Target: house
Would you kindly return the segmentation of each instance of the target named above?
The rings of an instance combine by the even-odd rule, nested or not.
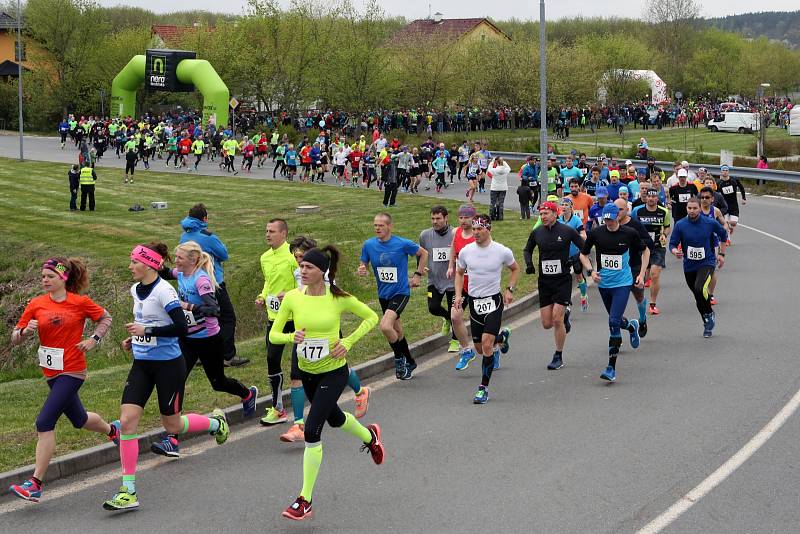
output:
[[[0,80],[8,79],[12,77],[16,78],[18,75],[19,62],[17,46],[17,19],[8,14],[0,11]],[[23,38],[23,45],[21,61],[25,70],[29,70],[26,55],[25,43]]]
[[[510,37],[501,30],[487,18],[444,19],[441,13],[437,13],[431,18],[414,20],[396,32],[386,43],[390,46],[400,46],[428,41],[436,42],[440,44],[464,44],[479,41],[493,40],[500,41],[511,41]]]
[[[193,26],[157,25],[151,26],[151,48],[160,49],[180,49],[187,36],[194,34],[197,31],[198,23]]]

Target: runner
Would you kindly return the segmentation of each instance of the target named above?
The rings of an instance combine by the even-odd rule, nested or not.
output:
[[[270,333],[285,293],[295,288],[294,271],[298,265],[287,243],[288,225],[284,219],[272,218],[266,226],[265,238],[271,248],[260,256],[261,267],[264,278],[264,284],[261,292],[254,302],[260,308],[266,307],[268,319],[265,338],[269,381],[272,389],[272,406],[267,408],[265,416],[261,418],[260,424],[268,426],[287,422],[287,415],[283,405],[282,393],[283,385],[283,374],[281,364],[284,345],[270,342]],[[293,368],[290,377],[292,388],[301,386],[299,372]],[[294,325],[290,320],[284,333],[294,332]]]
[[[468,283],[468,272],[463,275],[462,301],[460,307],[451,306],[451,312],[450,319],[453,332],[459,342],[459,359],[456,364],[455,369],[459,371],[466,369],[471,361],[476,357],[463,317],[464,308],[469,308]],[[447,274],[447,279],[454,279],[456,268],[456,261],[461,250],[466,246],[475,241],[474,233],[472,227],[472,221],[477,212],[471,204],[463,204],[458,211],[459,227],[454,230]]]
[[[659,190],[651,187],[646,191],[646,204],[634,208],[632,216],[642,223],[653,241],[655,246],[651,249],[648,268],[648,276],[650,283],[650,291],[649,314],[654,315],[659,315],[660,311],[656,303],[660,288],[660,273],[666,266],[665,261],[666,245],[671,229],[671,219],[669,210],[659,203]]]
[[[552,202],[544,202],[539,207],[541,225],[531,232],[524,250],[524,257],[527,275],[536,273],[532,258],[533,249],[539,246],[539,276],[538,280],[539,302],[541,322],[544,329],[554,329],[555,351],[551,361],[546,368],[550,370],[557,370],[563,367],[563,349],[567,333],[571,330],[569,319],[572,289],[572,279],[569,269],[575,269],[574,258],[584,244],[583,224],[578,216],[572,212],[571,203],[565,198],[562,206],[565,210],[561,222],[558,217],[558,206]],[[579,265],[575,273],[582,276],[582,270]]]
[[[451,326],[452,305],[454,297],[454,283],[452,274],[448,275],[453,243],[453,228],[449,225],[447,208],[441,205],[431,207],[431,219],[432,227],[421,232],[419,241],[420,246],[428,252],[428,262],[427,266],[428,278],[427,296],[429,314],[443,318],[441,333],[444,337],[452,334],[449,346],[448,352],[458,352],[460,347],[458,339],[454,330]],[[442,298],[446,300],[447,309],[441,306]]]
[[[701,215],[715,220],[730,234],[730,229],[728,224],[723,215],[722,210],[714,205],[714,190],[710,187],[702,187],[699,198],[701,207]],[[710,296],[710,302],[712,306],[717,305],[717,300],[714,295],[718,277],[716,270],[712,273],[712,279],[708,289]],[[714,238],[714,248],[718,248],[718,242]]]
[[[191,151],[195,155],[194,172],[198,170],[199,163],[201,162],[203,155],[206,146],[204,141],[199,137],[195,139],[191,145]],[[190,171],[193,169],[189,168],[188,170]]]
[[[609,316],[609,327],[610,333],[608,349],[609,355],[608,366],[600,377],[611,382],[616,381],[616,361],[622,341],[621,336],[621,329],[629,330],[631,346],[635,349],[639,347],[640,340],[638,332],[639,326],[637,319],[628,321],[623,315],[625,310],[632,285],[643,287],[646,262],[642,262],[640,272],[634,281],[630,268],[630,259],[632,255],[641,255],[646,247],[635,230],[620,225],[618,221],[619,209],[612,203],[604,206],[602,214],[604,224],[590,231],[581,252],[581,262],[587,273],[598,285],[600,294]],[[589,255],[594,247],[599,271],[593,270]]]
[[[391,214],[381,212],[374,217],[373,225],[376,236],[365,241],[362,248],[357,275],[366,276],[368,272],[367,267],[371,265],[377,283],[379,300],[383,314],[380,323],[380,328],[393,351],[395,359],[396,378],[400,380],[410,380],[417,365],[410,352],[403,330],[402,321],[400,317],[410,298],[410,288],[419,287],[423,273],[417,270],[409,281],[408,272],[408,256],[417,256],[419,265],[428,265],[428,252],[414,242],[407,239],[392,235],[393,222]]]
[[[488,388],[493,370],[499,367],[500,351],[507,352],[510,329],[501,327],[503,308],[513,302],[513,293],[519,274],[519,268],[510,249],[499,243],[492,240],[491,231],[492,222],[488,215],[480,214],[473,218],[472,223],[475,241],[466,246],[459,252],[456,264],[454,309],[461,313],[465,272],[470,272],[470,280],[468,296],[472,337],[476,352],[482,356],[482,377],[473,399],[474,404],[485,404],[489,399]],[[505,265],[510,271],[509,283],[503,294],[500,288],[502,272]]]
[[[699,191],[696,186],[688,181],[688,171],[681,167],[677,172],[677,183],[669,188],[669,197],[672,210],[672,217],[676,223],[687,215],[686,205],[690,198],[695,198],[699,195]]]
[[[641,271],[642,261],[648,266],[651,251],[655,248],[655,243],[644,226],[641,222],[630,217],[629,210],[629,204],[625,199],[619,198],[614,203],[619,210],[618,222],[621,226],[633,228],[635,230],[646,247],[646,249],[641,256],[635,255],[630,257],[629,261],[632,277],[635,281],[637,274]],[[645,285],[640,287],[635,284],[631,284],[631,291],[635,299],[639,316],[638,320],[639,324],[638,333],[640,338],[646,337],[648,329],[647,324],[647,314],[648,304],[645,295]],[[641,279],[645,281],[646,276]]]
[[[729,237],[732,237],[739,220],[740,213],[737,195],[736,194],[737,190],[741,193],[742,205],[746,205],[746,193],[744,187],[737,179],[729,176],[730,167],[724,164],[720,169],[720,178],[718,182],[718,188],[723,196],[728,206],[726,217],[730,224],[730,228]]]
[[[89,278],[85,265],[78,258],[50,258],[43,263],[41,273],[42,289],[47,293],[30,300],[12,333],[11,343],[16,346],[38,333],[39,341],[38,354],[39,364],[50,391],[35,422],[38,435],[35,466],[32,477],[22,483],[10,486],[9,491],[22,499],[38,503],[42,495],[45,475],[56,446],[55,427],[60,415],[65,415],[75,428],[81,428],[108,436],[115,444],[119,445],[119,420],[107,424],[100,415],[85,410],[79,396],[79,391],[87,376],[86,352],[95,348],[107,334],[112,321],[111,314],[83,294],[89,287]],[[97,324],[92,335],[82,340],[86,318]]]
[[[134,322],[125,325],[130,337],[123,341],[123,349],[132,351],[134,361],[126,381],[121,404],[121,417],[120,456],[123,474],[122,485],[114,496],[103,504],[103,508],[110,511],[135,509],[140,505],[135,485],[135,476],[139,451],[138,425],[154,387],[157,391],[162,424],[168,433],[210,432],[221,446],[227,439],[230,431],[224,413],[216,408],[209,417],[191,413],[181,416],[185,378],[187,373],[185,361],[181,354],[178,338],[187,334],[188,326],[176,292],[169,283],[157,276],[168,256],[168,249],[162,242],[136,246],[131,253],[130,270],[136,283],[131,288],[134,305]]]
[[[240,398],[244,417],[250,417],[255,413],[258,391],[256,386],[246,387],[239,381],[225,376],[224,365],[224,346],[219,323],[220,305],[217,300],[216,293],[219,289],[214,274],[214,263],[211,256],[202,250],[199,244],[193,241],[187,241],[177,246],[175,252],[175,269],[163,268],[158,273],[164,280],[177,280],[179,295],[188,326],[188,335],[179,339],[180,347],[188,370],[193,369],[199,358],[210,384],[215,391],[227,392]],[[180,457],[178,435],[168,434],[162,441],[151,444],[151,451],[156,454],[171,457]]]
[[[298,344],[298,363],[304,389],[311,403],[304,431],[305,447],[303,463],[303,486],[296,501],[281,514],[286,518],[298,521],[312,517],[313,491],[322,461],[323,451],[320,435],[325,422],[358,438],[363,442],[362,450],[368,450],[376,465],[383,464],[384,452],[379,424],[371,424],[364,428],[354,416],[341,410],[337,402],[348,380],[349,372],[346,356],[356,342],[378,323],[377,315],[369,307],[336,286],[335,281],[340,255],[336,247],[328,246],[321,250],[316,248],[307,251],[300,264],[303,288],[289,291],[284,298],[275,320],[275,328],[270,332],[269,341],[277,345],[293,343]],[[352,335],[341,338],[341,315],[348,312],[363,319]],[[330,284],[325,283],[325,273],[329,274]],[[293,321],[295,326],[286,331]]]
[[[692,292],[704,326],[703,337],[710,338],[715,325],[715,317],[710,300],[711,296],[708,289],[715,268],[721,269],[724,265],[727,236],[725,229],[715,219],[701,216],[700,200],[693,198],[687,204],[687,217],[676,223],[669,242],[670,251],[679,259],[683,259],[683,268],[686,282]],[[719,240],[719,254],[715,253],[714,236]]]

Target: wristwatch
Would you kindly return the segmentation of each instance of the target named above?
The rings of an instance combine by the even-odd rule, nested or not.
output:
[[[416,270],[413,274],[417,276],[418,276],[422,277],[424,275],[421,272],[417,271]]]
[[[514,292],[514,287],[510,286],[509,287],[508,285],[507,290],[513,294]]]
[[[97,344],[99,344],[102,340],[102,338],[95,334],[94,334],[90,336],[95,342]]]

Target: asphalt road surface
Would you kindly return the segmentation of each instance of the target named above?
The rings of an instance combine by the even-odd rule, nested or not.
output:
[[[556,373],[545,368],[552,354],[552,333],[541,330],[536,313],[514,324],[510,353],[492,379],[490,403],[479,407],[470,402],[480,373],[478,364],[456,373],[453,355],[439,354],[420,368],[412,382],[396,382],[392,375],[376,382],[366,422],[380,422],[387,454],[385,465],[375,466],[351,436],[327,427],[323,433],[325,454],[314,496],[315,518],[299,525],[282,518],[279,513],[295,499],[302,482],[302,444],[282,444],[277,437],[286,428],[260,429],[256,421],[233,429],[230,442],[220,447],[205,437],[187,443],[180,461],[142,455],[137,480],[141,508],[117,515],[100,508],[119,486],[119,466],[111,466],[47,485],[42,502],[36,505],[7,497],[0,499],[3,531],[37,530],[55,532],[292,532],[481,532],[604,533],[637,532],[677,502],[737,454],[753,454],[739,468],[718,474],[683,514],[659,524],[668,533],[795,533],[800,523],[800,420],[791,410],[784,426],[767,426],[763,446],[748,444],[800,389],[796,309],[800,287],[795,281],[800,262],[800,249],[740,225],[718,284],[717,326],[713,338],[703,340],[701,322],[677,261],[670,257],[659,302],[662,314],[649,320],[650,331],[636,352],[624,341],[615,385],[598,378],[607,362],[607,318],[596,289],[590,288],[590,312],[575,311],[564,355],[566,367]],[[800,245],[795,231],[800,202],[755,197],[743,209],[743,224]],[[6,138],[0,138],[0,155],[10,155]],[[31,158],[37,157],[35,142],[28,142]],[[636,315],[632,298],[627,313]]]

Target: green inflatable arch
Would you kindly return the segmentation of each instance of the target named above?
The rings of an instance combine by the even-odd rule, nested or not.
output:
[[[229,117],[229,104],[230,96],[228,88],[208,61],[195,59],[183,59],[178,61],[175,70],[175,76],[179,84],[196,87],[204,97],[203,112],[203,123],[208,124],[210,118],[215,115],[215,124],[219,127],[228,125]],[[111,94],[111,114],[117,117],[136,116],[135,104],[137,91],[142,87],[146,79],[146,69],[147,57],[143,55],[135,55],[113,80]]]

